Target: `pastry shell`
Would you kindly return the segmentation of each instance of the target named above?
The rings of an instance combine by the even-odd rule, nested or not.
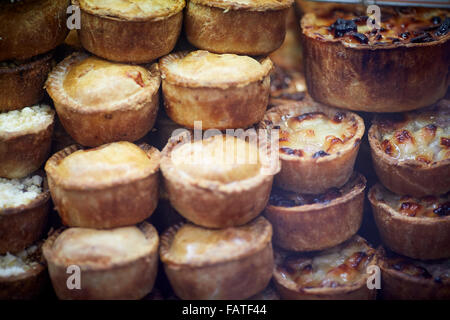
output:
[[[384,244],[392,250],[399,254],[413,258],[422,260],[446,258],[450,257],[450,216],[434,217],[411,217],[403,215],[398,212],[383,201],[379,199],[382,187],[378,183],[369,192],[368,197],[372,205],[372,209],[377,227]]]
[[[183,224],[176,225],[168,229],[161,237],[160,257],[164,264],[164,268],[173,289],[178,297],[182,299],[207,300],[237,300],[249,298],[261,291],[269,284],[273,270],[273,254],[271,241],[272,231],[271,225],[265,219],[260,217],[249,223],[248,237],[258,239],[253,245],[243,244],[238,254],[231,259],[221,253],[219,248],[214,256],[205,261],[196,262],[192,261],[181,263],[174,261],[169,252],[174,237]],[[227,238],[231,239],[236,228],[227,228]]]
[[[274,244],[284,249],[294,251],[310,251],[321,250],[335,246],[347,240],[356,233],[361,225],[363,214],[364,192],[366,184],[366,179],[358,173],[354,173],[347,183],[342,188],[343,195],[326,203],[317,203],[291,207],[277,206],[269,203],[264,211],[264,215],[272,224],[274,233],[273,240]]]
[[[158,202],[159,172],[160,154],[158,150],[146,144],[140,144],[140,148],[145,151],[152,162],[152,170],[148,175],[137,179],[128,179],[124,176],[122,181],[114,183],[108,186],[94,187],[87,184],[72,185],[67,183],[55,174],[56,168],[63,159],[76,151],[84,149],[78,145],[72,145],[54,154],[47,162],[45,168],[53,201],[64,225],[72,227],[81,227],[102,229],[113,228],[136,224],[148,218],[154,211]]]

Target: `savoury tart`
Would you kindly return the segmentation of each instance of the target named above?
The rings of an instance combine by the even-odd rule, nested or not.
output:
[[[272,64],[269,58],[265,58],[259,61],[247,56],[240,56],[232,54],[216,54],[200,50],[192,52],[183,52],[171,54],[161,59],[159,64],[162,75],[162,88],[166,112],[173,121],[189,128],[194,128],[194,121],[200,121],[204,130],[212,128],[220,130],[230,128],[246,128],[261,120],[267,107],[270,89],[270,73],[272,69]]]
[[[40,239],[45,234],[47,227],[48,216],[50,205],[50,194],[47,183],[42,172],[38,172],[22,179],[8,179],[0,178],[0,254],[12,253],[14,254],[20,252]]]
[[[157,149],[145,144],[138,146],[128,142],[116,142],[92,149],[84,149],[76,144],[62,150],[53,155],[47,162],[45,168],[47,173],[50,191],[57,210],[64,224],[73,227],[102,228],[112,228],[129,225],[133,225],[149,217],[156,208],[158,200],[159,168],[160,154]]]
[[[293,300],[371,300],[376,298],[376,289],[368,289],[367,282],[370,272],[369,267],[376,265],[377,261],[376,251],[362,238],[356,235],[338,246],[323,251],[308,253],[296,253],[284,251],[275,251],[275,262],[274,281],[282,299]]]
[[[34,56],[45,53],[53,49],[63,42],[68,32],[66,25],[67,16],[66,11],[70,1],[68,0],[22,0],[18,1],[2,1],[0,4],[0,33],[1,37],[0,44],[0,61],[15,59],[20,60],[28,59]]]
[[[382,298],[389,300],[450,300],[450,259],[445,259],[429,261],[419,261],[396,254],[384,248],[379,248],[378,252],[379,260],[379,266],[382,272]]]
[[[368,136],[371,149],[373,164],[378,177],[383,185],[394,193],[419,197],[427,195],[438,195],[450,192],[450,100],[442,100],[436,105],[422,110],[398,115],[394,117],[385,116],[376,118],[370,128]]]
[[[136,226],[132,226],[106,230],[100,230],[81,228],[71,228],[55,232],[47,239],[43,246],[43,253],[47,262],[51,281],[58,298],[64,300],[134,300],[143,298],[152,291],[157,272],[159,239],[158,234],[154,227],[150,224],[144,222]],[[75,284],[68,279],[70,275],[67,271],[69,267],[74,265],[78,266],[80,274],[80,289],[68,289],[68,283]]]
[[[272,230],[270,223],[260,216],[248,224],[238,227],[233,227],[217,230],[204,228],[190,224],[182,224],[169,228],[161,237],[160,257],[164,264],[164,268],[172,287],[179,298],[184,299],[215,300],[231,300],[246,299],[261,291],[269,284],[273,270],[273,254],[271,242]]]
[[[444,96],[449,84],[450,44],[450,14],[447,10],[423,8],[402,8],[382,7],[381,12],[382,20],[378,29],[367,26],[367,14],[364,7],[343,7],[306,13],[301,20],[303,44],[305,55],[310,58],[305,60],[305,74],[309,93],[317,101],[333,106],[353,110],[373,112],[397,112],[417,109],[433,104]]]
[[[0,92],[3,92],[0,96],[0,112],[3,112],[18,109],[38,103],[42,98],[45,92],[43,87],[48,75],[52,68],[54,63],[53,58],[53,53],[49,53],[40,55],[27,60],[11,60],[0,62]]]
[[[330,188],[339,188],[347,182],[353,172],[353,168],[363,134],[365,129],[363,120],[357,114],[322,105],[306,97],[303,101],[282,105],[269,109],[266,113],[260,126],[271,132],[278,132],[279,138],[279,155],[282,165],[280,173],[275,177],[275,184],[282,189],[304,193],[314,194],[323,193]]]
[[[53,101],[60,120],[67,132],[79,143],[86,146],[96,146],[115,141],[136,141],[145,135],[153,126],[157,115],[159,98],[160,74],[156,64],[151,65],[148,69],[142,66],[114,63],[83,53],[74,53],[57,65],[50,74],[46,84],[46,89]]]
[[[51,142],[54,124],[54,110],[46,105],[35,105],[37,106],[27,107],[23,109],[0,113],[0,177],[11,178],[23,178],[38,169],[46,160],[50,151]]]
[[[80,40],[84,48],[94,54],[108,60],[124,62],[143,63],[149,62],[169,53],[173,50],[180,34],[182,25],[183,15],[182,11],[185,5],[185,0],[144,1],[140,0],[72,0],[72,3],[79,6],[81,10],[81,27],[78,31]]]
[[[308,251],[321,250],[335,246],[347,240],[357,232],[361,224],[363,215],[364,192],[366,184],[365,177],[355,172],[346,184],[340,188],[333,188],[320,195],[306,195],[273,188],[269,202],[264,212],[264,216],[271,222],[274,232],[273,240],[274,244],[286,250],[297,251]]]
[[[429,196],[418,198],[396,195],[378,184],[369,191],[369,199],[372,205],[375,221],[384,244],[392,250],[399,254],[413,258],[426,260],[431,259],[450,258],[450,194],[439,196]]]
[[[182,216],[198,225],[213,228],[221,228],[245,224],[259,215],[266,205],[269,198],[273,177],[279,170],[278,159],[269,159],[267,154],[270,150],[260,142],[250,141],[229,135],[218,135],[200,140],[193,140],[189,133],[184,133],[171,138],[162,152],[161,169],[165,189],[172,205]]]

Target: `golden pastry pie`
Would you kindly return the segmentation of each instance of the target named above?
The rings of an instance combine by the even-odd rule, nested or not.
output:
[[[13,253],[18,253],[38,240],[43,236],[47,229],[47,223],[50,204],[50,195],[47,184],[42,173],[38,172],[22,179],[10,179],[0,178],[0,254]]]
[[[83,149],[79,146],[75,145],[66,148],[53,155],[47,162],[45,167],[48,177],[49,186],[53,201],[64,225],[74,227],[101,228],[112,228],[139,223],[150,216],[156,208],[158,200],[159,166],[160,154],[157,149],[145,144],[138,146],[129,142],[116,142],[92,149]]]
[[[3,112],[18,109],[38,103],[42,98],[45,91],[43,87],[48,74],[53,66],[53,53],[49,53],[40,55],[27,60],[11,60],[0,62],[0,93],[0,112]]]
[[[305,74],[309,93],[316,101],[333,106],[347,109],[372,112],[396,112],[417,109],[433,104],[445,95],[449,82],[448,72],[450,44],[450,11],[441,9],[421,8],[402,8],[382,7],[381,12],[382,19],[379,29],[368,27],[366,8],[355,6],[316,11],[305,14],[301,21],[304,52],[309,59],[305,60]]]
[[[68,0],[17,0],[13,1],[1,1],[0,6],[0,33],[1,37],[0,46],[0,61],[15,59],[22,60],[47,52],[53,49],[63,42],[68,32],[66,25],[67,16],[66,11],[70,1]],[[29,103],[36,103],[38,101]]]
[[[218,135],[200,140],[192,140],[189,134],[181,134],[170,139],[168,143],[162,152],[161,169],[165,189],[172,205],[182,216],[198,225],[213,228],[221,228],[245,224],[260,214],[263,210],[269,198],[273,177],[279,170],[277,158],[273,164],[264,153],[269,151],[261,143],[226,135]]]
[[[240,56],[232,54],[216,54],[201,50],[192,52],[183,52],[171,54],[161,59],[159,64],[162,75],[162,86],[166,111],[169,117],[174,121],[186,127],[193,128],[195,121],[201,121],[202,130],[213,128],[220,130],[230,128],[246,128],[261,120],[267,107],[270,89],[270,79],[269,75],[273,65],[268,57],[259,61],[247,56]]]
[[[450,191],[450,100],[442,100],[439,104],[423,110],[398,115],[394,117],[380,117],[375,120],[369,131],[369,138],[374,168],[382,184],[394,193],[419,197],[427,195],[437,195],[446,193]]]
[[[355,234],[361,225],[363,213],[364,192],[367,180],[361,175],[355,172],[346,184],[340,188],[332,188],[321,194],[315,195],[302,194],[283,190],[275,187],[272,191],[269,202],[264,212],[265,217],[271,222],[274,232],[274,244],[286,250],[299,251],[306,251],[321,250],[335,246],[345,241]]]
[[[382,274],[382,281],[381,286],[383,299],[406,300],[450,300],[450,259],[446,259],[429,261],[420,261],[401,256],[383,248],[378,249],[379,263]]]
[[[271,242],[272,230],[271,225],[264,218],[260,217],[243,226],[216,230],[203,228],[192,224],[181,224],[170,228],[162,235],[161,240],[160,256],[166,273],[173,289],[178,297],[182,299],[215,300],[231,300],[246,299],[261,291],[269,284],[273,270],[273,254]]]
[[[275,177],[275,184],[283,189],[302,193],[317,194],[326,192],[330,188],[339,188],[347,182],[353,172],[354,163],[358,152],[360,143],[365,129],[363,120],[356,114],[322,105],[306,97],[303,101],[274,107],[268,110],[260,126],[272,132],[278,132],[279,138],[279,154],[282,165],[280,173]]]
[[[54,123],[54,110],[46,105],[36,105],[31,107],[27,107],[20,110],[16,110],[0,113],[0,177],[11,178],[23,178],[38,169],[48,157],[50,149]]]
[[[152,65],[149,69],[142,66],[114,63],[83,53],[74,53],[59,64],[50,74],[46,84],[46,89],[53,100],[59,117],[65,129],[78,143],[88,146],[96,146],[115,141],[135,141],[144,136],[153,126],[157,115],[159,94],[160,76],[157,64]]]
[[[100,230],[81,228],[72,228],[57,231],[47,239],[43,246],[43,253],[48,264],[49,273],[55,292],[59,299],[66,300],[125,300],[141,299],[152,291],[157,272],[158,262],[158,253],[159,237],[154,227],[145,222],[139,225],[119,228],[108,230]],[[78,266],[80,274],[80,289],[70,289],[67,283],[77,284],[67,279],[77,271],[67,272],[69,266]]]
[[[72,0],[72,3],[79,6],[81,10],[81,27],[78,31],[80,40],[84,48],[98,56],[115,61],[140,63],[149,62],[169,53],[174,48],[181,31],[183,16],[182,11],[185,5],[185,0],[154,0],[150,1],[142,0]]]
[[[367,281],[371,273],[368,267],[377,264],[376,251],[362,238],[357,235],[340,245],[324,251],[309,253],[297,253],[282,251],[275,251],[275,262],[274,281],[282,299],[297,300],[368,300],[375,299],[376,290],[368,288]]]
[[[218,53],[230,53],[250,55],[265,55],[280,47],[284,39],[286,31],[286,19],[289,8],[294,0],[260,0],[256,1],[240,0],[192,0],[188,2],[185,14],[185,29],[188,40],[196,47]]]
[[[419,198],[396,195],[378,184],[369,191],[369,199],[372,205],[374,217],[381,237],[385,245],[395,252],[412,258],[423,259],[437,259],[450,257],[450,194],[439,196],[427,196]]]

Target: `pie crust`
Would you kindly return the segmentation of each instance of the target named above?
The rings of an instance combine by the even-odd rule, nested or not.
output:
[[[115,141],[136,141],[145,135],[153,126],[157,115],[159,95],[160,77],[158,66],[154,63],[148,69],[140,66],[119,64],[106,61],[84,53],[75,53],[62,61],[50,74],[46,84],[47,91],[53,100],[60,120],[67,132],[79,143],[86,146],[96,146]]]
[[[53,53],[48,53],[23,61],[18,61],[12,60],[0,62],[0,92],[3,92],[0,96],[0,112],[3,112],[18,109],[38,103],[42,99],[44,92],[43,87],[48,74],[53,66]]]
[[[96,55],[112,61],[144,63],[152,61],[171,52],[175,46],[181,31],[183,16],[182,11],[185,5],[185,0],[148,1],[130,0],[99,1],[89,0],[72,0],[73,4],[81,6],[81,27],[78,31],[80,40],[84,48]]]
[[[371,149],[373,164],[378,177],[383,185],[394,193],[419,197],[427,195],[437,195],[447,193],[450,189],[450,154],[448,150],[450,137],[445,134],[449,131],[450,100],[442,100],[438,104],[426,109],[400,115],[396,118],[388,117],[380,117],[374,121],[369,131],[368,136]],[[431,125],[430,130],[423,127],[417,134],[421,132],[430,133],[423,136],[435,139],[440,138],[439,146],[445,154],[440,160],[436,162],[437,158],[419,161],[417,157],[412,159],[405,148],[405,154],[410,159],[391,156],[386,152],[394,152],[399,148],[389,142],[384,146],[383,134],[398,132],[395,142],[399,145],[411,146],[423,148],[426,152],[434,150],[430,145],[425,144],[419,146],[416,134],[407,128],[408,124],[423,126],[419,118],[429,115],[430,119],[423,122]],[[439,133],[440,128],[444,131]]]
[[[185,13],[185,27],[187,38],[195,47],[217,53],[231,53],[249,55],[266,55],[278,49],[284,41],[286,30],[286,17],[293,0],[282,0],[278,1],[268,0],[249,1],[239,0],[190,0],[187,5]]]
[[[448,12],[440,9],[416,8],[383,8],[381,14],[386,19],[381,22],[382,31],[371,32],[367,26],[365,7],[351,7],[342,9],[314,11],[304,15],[301,22],[304,53],[309,59],[305,59],[305,74],[309,93],[316,101],[333,106],[353,110],[373,112],[397,112],[417,109],[433,104],[444,96],[449,84],[448,67],[450,59],[450,34],[447,30],[439,36],[435,35],[440,26],[431,22],[429,17],[435,15],[444,24],[445,17],[450,18]],[[347,19],[345,23],[335,24],[338,18]],[[356,22],[348,21],[356,18]]]
[[[190,224],[180,224],[172,227],[165,232],[161,238],[160,256],[171,285],[177,296],[182,299],[207,300],[233,300],[246,299],[261,291],[269,284],[273,270],[273,254],[271,242],[272,230],[271,225],[264,218],[260,217],[248,224],[240,227],[232,227],[218,230],[207,229]]]
[[[354,173],[346,184],[339,189],[332,189],[322,195],[302,195],[274,188],[269,203],[264,211],[264,215],[272,225],[274,233],[273,240],[274,244],[284,249],[294,251],[306,251],[321,250],[335,246],[345,241],[354,235],[361,225],[363,214],[364,191],[366,184],[366,179],[358,173]]]
[[[68,0],[24,0],[13,3],[10,1],[2,1],[0,5],[0,34],[2,38],[0,42],[0,61],[15,59],[22,60],[47,52],[53,49],[63,42],[68,32],[66,25],[66,20],[67,16],[66,11],[70,1]],[[27,83],[23,80],[22,84]]]
[[[134,300],[143,298],[152,291],[157,272],[158,262],[158,251],[159,239],[156,229],[150,224],[144,222],[140,225],[107,230],[100,230],[80,228],[71,228],[57,231],[49,237],[43,246],[43,253],[48,264],[49,273],[55,292],[59,299],[66,300]],[[81,282],[81,289],[69,290],[67,284],[69,275],[67,270],[70,265],[75,265],[80,268]]]
[[[284,251],[275,251],[275,259],[274,282],[282,299],[291,300],[371,300],[376,298],[376,290],[369,289],[367,285],[367,281],[370,274],[365,272],[368,266],[376,265],[377,261],[376,250],[370,247],[368,243],[362,238],[355,234],[351,239],[336,247],[321,252],[309,253],[291,253]],[[329,264],[346,257],[345,262],[334,267]],[[326,277],[315,279],[314,276],[318,271],[325,272]],[[292,277],[291,272],[295,273],[299,273],[299,268],[303,268],[301,269],[297,279],[301,283],[297,283]],[[308,271],[312,274],[310,282],[307,282]],[[349,249],[351,254],[348,258],[345,254]],[[292,263],[286,264],[290,259],[293,259]],[[305,274],[305,279],[300,276]]]
[[[353,172],[353,168],[365,127],[362,118],[354,113],[329,107],[316,102],[307,97],[303,101],[279,106],[269,109],[259,127],[266,128],[269,132],[280,129],[280,159],[282,164],[280,173],[275,178],[275,184],[279,187],[286,190],[311,194],[323,193],[329,189],[335,187],[339,188],[347,182]],[[315,125],[310,128],[301,129],[297,132],[307,135],[307,140],[298,136],[300,143],[304,141],[311,143],[320,142],[322,146],[313,145],[314,155],[302,149],[284,147],[283,144],[288,143],[291,136],[296,138],[289,133],[291,129],[289,121],[296,125],[303,125],[304,121],[319,121],[322,119],[325,123]],[[340,132],[338,137],[332,134],[331,125],[337,130],[350,131],[348,136]],[[315,140],[316,133],[326,134],[329,129],[331,133],[322,140]],[[320,149],[329,145],[326,150]],[[302,148],[306,145],[302,143]]]
[[[381,237],[385,245],[395,252],[412,258],[425,260],[430,259],[450,258],[450,202],[449,195],[444,196],[440,199],[435,196],[430,196],[420,199],[408,197],[401,197],[393,194],[377,183],[370,191],[368,196],[372,205],[374,217]],[[432,216],[424,215],[419,215],[421,210],[427,204],[432,209],[426,210],[440,213]]]
[[[450,268],[450,259],[429,261],[419,261],[398,255],[383,248],[379,248],[378,252],[379,260],[379,266],[382,272],[382,298],[389,300],[450,300],[450,280],[449,276]]]
[[[164,186],[173,208],[188,220],[198,225],[211,228],[222,228],[242,225],[253,219],[261,213],[266,205],[270,195],[274,175],[279,171],[278,159],[273,163],[265,157],[264,153],[270,149],[261,144],[257,146],[252,142],[245,142],[239,138],[223,135],[215,136],[199,141],[193,141],[188,133],[183,133],[171,138],[162,152],[161,169]],[[237,158],[242,147],[247,148],[245,152],[246,159],[239,164]],[[194,158],[196,149],[204,158]],[[227,146],[222,149],[229,152],[219,153],[221,146]],[[230,141],[234,147],[229,148],[226,141]],[[256,158],[254,163],[250,162],[252,155]],[[234,162],[227,163],[232,157]]]
[[[138,147],[128,142],[116,142],[92,149],[84,150],[81,146],[73,145],[62,150],[53,155],[47,162],[45,168],[53,201],[64,225],[75,227],[96,228],[100,229],[121,227],[138,223],[149,217],[156,208],[158,200],[160,154],[157,149],[143,143]]]
[[[258,61],[250,57],[228,54],[220,55],[201,50],[189,53],[183,52],[171,54],[161,59],[159,64],[162,75],[162,87],[166,111],[169,117],[177,123],[192,129],[195,121],[201,121],[203,131],[212,128],[221,130],[229,128],[246,128],[261,120],[268,105],[270,89],[270,73],[273,66],[271,61],[268,57]]]

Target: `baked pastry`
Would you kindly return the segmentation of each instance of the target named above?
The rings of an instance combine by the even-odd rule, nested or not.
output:
[[[365,127],[362,119],[356,114],[322,105],[306,97],[303,101],[279,106],[269,109],[260,125],[271,133],[274,129],[279,135],[279,155],[282,165],[280,173],[275,177],[275,184],[282,189],[303,193],[313,194],[324,193],[330,188],[343,186],[348,180],[353,172],[354,164]]]
[[[450,259],[427,261],[421,261],[412,259],[398,255],[381,247],[378,251],[379,261],[379,267],[381,268],[382,280],[382,299],[409,300],[450,300]]]
[[[0,300],[23,300],[34,299],[42,295],[47,287],[49,282],[46,264],[43,258],[41,249],[42,241],[35,244],[14,255],[9,253],[0,256]]]
[[[0,33],[1,37],[0,46],[0,61],[15,59],[22,60],[47,52],[53,49],[63,42],[68,32],[66,25],[67,16],[66,11],[70,1],[66,0],[18,0],[14,1],[2,1],[0,4]]]
[[[301,20],[304,54],[309,58],[305,60],[305,74],[309,93],[316,101],[333,106],[353,110],[373,112],[396,112],[417,109],[433,104],[444,96],[449,84],[448,69],[450,62],[450,35],[448,31],[450,24],[450,12],[442,9],[382,7],[381,12],[381,29],[370,29],[367,25],[367,15],[365,7],[357,7],[344,8],[306,13]]]
[[[275,259],[274,282],[282,299],[295,300],[370,300],[376,298],[376,290],[367,288],[367,280],[370,275],[367,268],[377,263],[376,251],[362,238],[356,235],[349,240],[340,245],[324,251],[309,253],[295,253],[283,251],[275,251]]]
[[[293,0],[261,0],[257,1],[237,0],[189,0],[185,14],[185,29],[188,40],[196,47],[218,53],[231,53],[249,55],[266,55],[280,47],[284,39],[286,31],[286,17]]]
[[[345,241],[355,234],[361,225],[363,214],[364,192],[366,184],[366,179],[358,173],[354,173],[346,184],[339,188],[332,188],[322,194],[316,195],[301,194],[273,188],[268,205],[265,209],[264,215],[273,226],[274,235],[273,240],[276,245],[284,249],[294,251],[306,251],[321,250],[335,246]]]
[[[261,291],[269,284],[273,270],[273,254],[271,242],[272,230],[271,225],[264,218],[260,217],[248,224],[240,227],[233,227],[217,230],[203,228],[192,224],[181,224],[170,228],[161,237],[160,257],[164,264],[164,268],[172,287],[179,298],[183,299],[206,300],[231,300],[246,299]]]
[[[195,121],[201,121],[203,130],[214,128],[220,130],[230,128],[246,128],[261,120],[267,107],[270,89],[270,79],[269,75],[273,65],[268,57],[259,61],[249,57],[230,54],[219,55],[200,50],[189,53],[183,52],[171,54],[161,59],[159,64],[163,79],[162,86],[166,111],[169,117],[174,121],[186,127],[193,128]]]
[[[168,143],[162,152],[161,169],[165,189],[172,205],[182,216],[198,225],[213,228],[221,228],[242,225],[253,219],[262,212],[269,198],[273,177],[279,170],[277,158],[273,164],[264,152],[269,152],[267,148],[260,142],[249,141],[232,136],[218,135],[201,140],[193,141],[189,134],[181,134],[170,139]]]
[[[369,191],[369,199],[372,205],[374,217],[381,237],[385,245],[397,253],[413,258],[425,260],[430,259],[450,258],[450,194],[439,196],[429,196],[418,198],[396,195],[378,184]]]
[[[72,3],[79,6],[81,10],[81,27],[78,31],[80,40],[84,48],[98,56],[115,61],[139,63],[149,62],[169,53],[173,50],[181,31],[183,16],[182,10],[185,6],[185,0],[146,1],[138,0],[72,0]]]
[[[50,195],[47,184],[42,173],[39,172],[22,179],[8,179],[0,178],[0,254],[12,253],[14,254],[20,252],[41,238],[46,231],[50,204]]]
[[[375,120],[369,131],[368,136],[375,170],[382,184],[394,193],[419,197],[427,195],[438,195],[450,192],[450,100],[443,100],[438,104],[429,108],[392,117],[380,117]]]
[[[139,223],[150,216],[157,206],[158,198],[159,170],[160,154],[158,150],[146,144],[138,146],[128,142],[116,142],[93,149],[84,150],[79,146],[73,145],[62,150],[53,155],[46,163],[45,168],[53,201],[64,225],[74,227],[99,228],[112,228]]]
[[[53,53],[49,53],[37,56],[30,59],[21,61],[17,60],[11,60],[0,62],[0,92],[3,92],[0,96],[0,112],[3,112],[18,109],[38,103],[42,98],[45,92],[43,87],[48,74],[53,66]]]
[[[0,113],[0,177],[11,178],[23,178],[38,169],[47,158],[50,150],[54,121],[54,110],[46,105],[37,105],[19,110],[15,110],[3,113]]]
[[[65,129],[78,143],[88,146],[96,146],[115,141],[135,141],[144,136],[153,126],[157,115],[159,94],[160,78],[158,67],[155,63],[148,69],[142,66],[130,65],[109,62],[84,53],[75,53],[61,62],[50,74],[46,84],[46,89],[53,100],[59,117]]]
[[[269,108],[282,104],[290,104],[294,101],[301,101],[307,97],[306,86],[305,79],[303,73],[293,70],[287,70],[280,67],[276,66],[270,77],[270,97]]]
[[[140,225],[106,230],[100,230],[81,228],[72,228],[57,231],[47,239],[43,246],[43,253],[48,264],[49,273],[55,292],[59,299],[66,300],[110,300],[141,299],[152,291],[157,272],[158,262],[158,252],[159,238],[154,226],[145,222]],[[69,280],[68,267],[73,265],[78,266],[81,278],[80,289],[69,289],[67,284]]]

